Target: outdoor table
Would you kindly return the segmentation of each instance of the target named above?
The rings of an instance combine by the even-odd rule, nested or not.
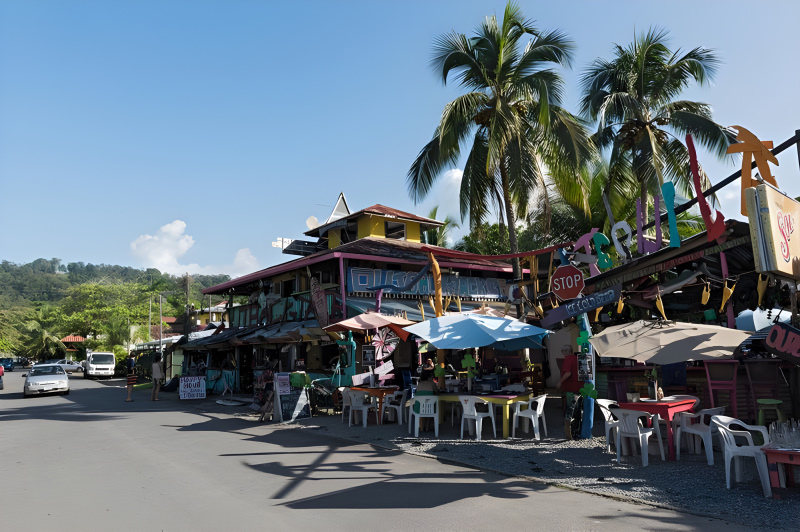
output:
[[[772,488],[778,488],[782,487],[780,469],[784,469],[786,482],[787,486],[794,486],[794,474],[792,465],[800,465],[800,449],[782,449],[771,445],[767,445],[760,448],[765,454],[767,459],[770,481]],[[773,496],[778,499],[778,497],[773,490]],[[784,467],[788,465],[791,467]]]
[[[667,422],[667,441],[669,456],[669,460],[675,461],[675,454],[673,442],[672,420],[674,415],[683,412],[691,411],[696,401],[692,399],[668,401],[655,401],[643,400],[639,402],[629,403],[619,403],[619,408],[631,410],[645,411],[652,414],[656,414]]]
[[[378,423],[382,425],[382,416],[379,415],[386,395],[390,395],[399,390],[399,386],[389,386],[387,387],[350,387],[351,390],[365,393],[371,396],[378,398]]]
[[[503,438],[509,438],[509,428],[510,406],[517,402],[526,402],[531,399],[532,393],[491,394],[461,393],[441,393],[437,395],[440,402],[458,402],[462,396],[474,396],[485,400],[490,403],[503,405],[503,417],[502,422],[503,434]],[[439,411],[440,419],[440,423],[444,421],[444,408],[440,405]]]

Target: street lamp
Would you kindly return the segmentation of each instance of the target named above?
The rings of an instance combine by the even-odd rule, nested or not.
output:
[[[176,291],[164,291],[159,293],[159,322],[160,326],[159,345],[159,352],[163,360],[163,327],[162,304],[162,296],[172,294]]]

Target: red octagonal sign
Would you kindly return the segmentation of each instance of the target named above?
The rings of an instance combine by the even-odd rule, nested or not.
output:
[[[568,265],[558,267],[553,274],[551,281],[551,290],[560,300],[567,300],[577,298],[585,287],[583,275],[579,269],[574,266]]]

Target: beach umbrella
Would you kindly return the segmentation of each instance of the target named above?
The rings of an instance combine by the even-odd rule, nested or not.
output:
[[[661,365],[700,360],[714,360],[731,358],[735,349],[753,333],[713,325],[657,320],[640,320],[635,322],[611,327],[596,335],[592,336],[589,340],[601,357],[613,357],[630,359],[642,362]]]
[[[421,322],[404,328],[407,332],[415,334],[432,344],[438,349],[461,349],[483,347],[491,347],[502,350],[511,351],[527,348],[542,348],[542,338],[550,331],[508,318],[500,318],[477,314],[453,314]]]

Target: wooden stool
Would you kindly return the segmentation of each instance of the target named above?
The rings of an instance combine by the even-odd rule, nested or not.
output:
[[[758,411],[757,418],[757,424],[760,425],[765,426],[765,410],[773,410],[776,412],[779,422],[785,422],[786,419],[781,410],[780,407],[783,401],[775,399],[757,399],[757,406]]]

